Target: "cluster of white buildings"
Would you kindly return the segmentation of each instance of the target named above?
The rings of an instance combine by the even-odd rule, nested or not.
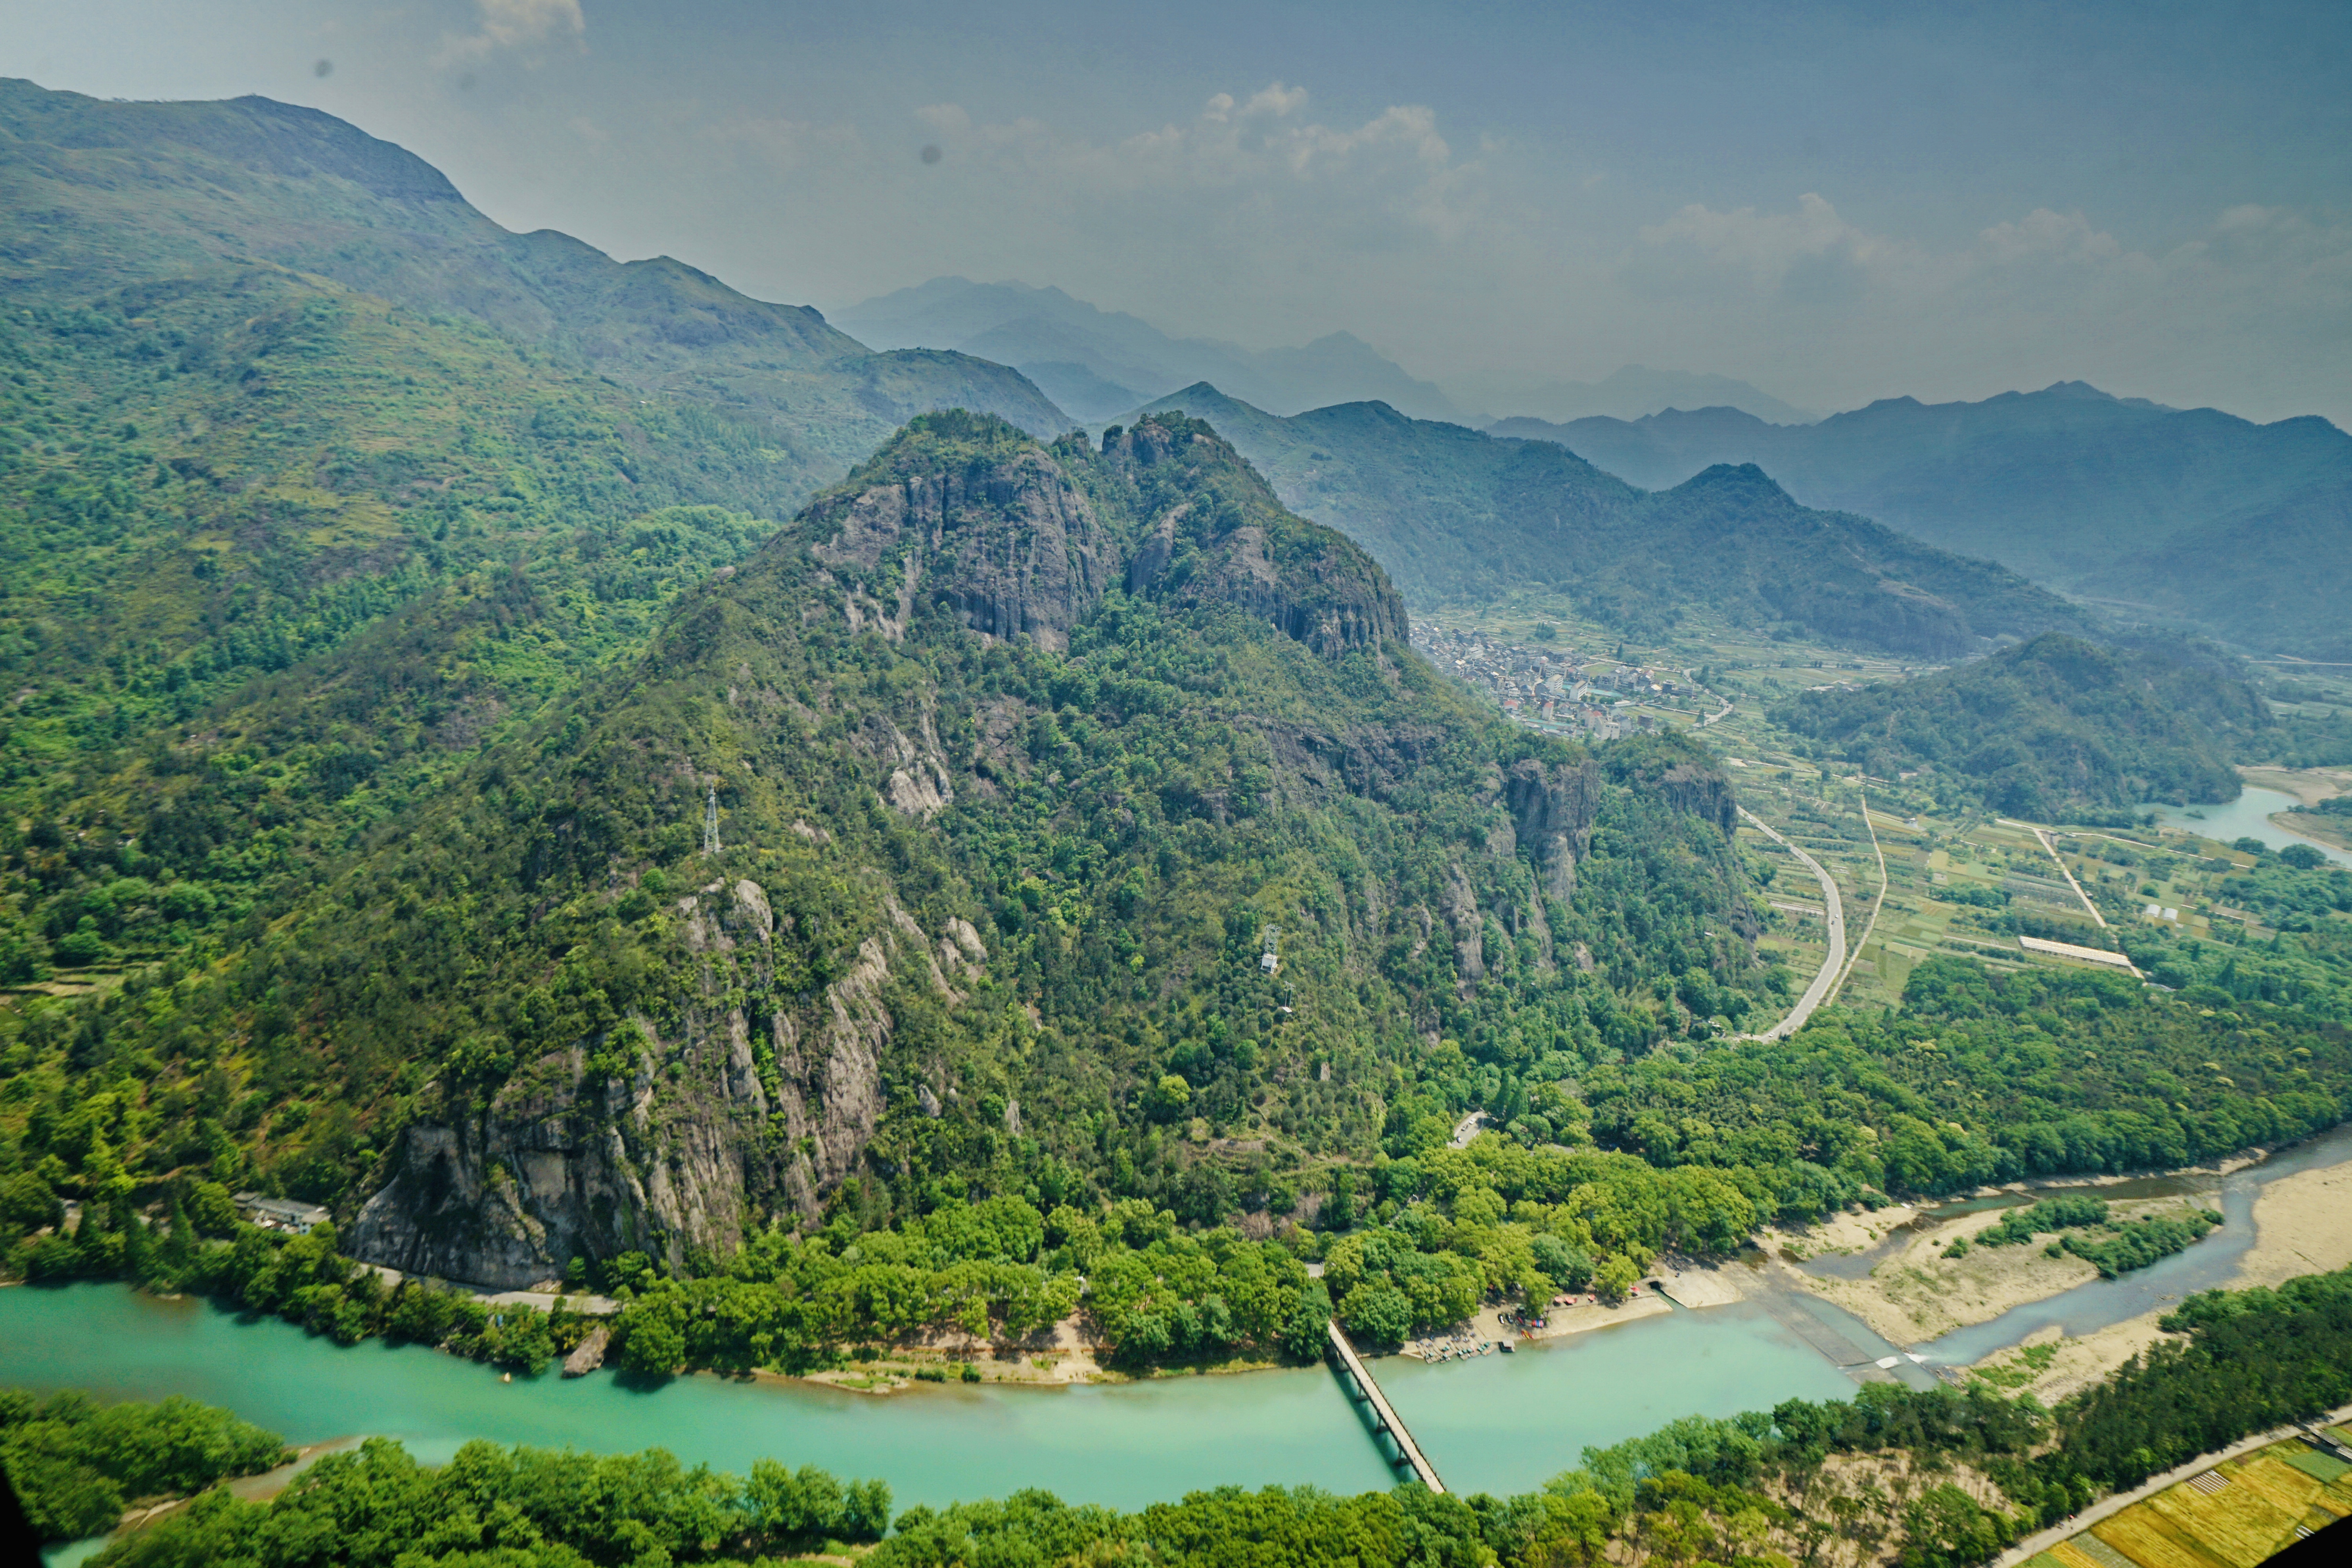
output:
[[[1573,647],[1528,647],[1416,621],[1412,629],[1413,647],[1438,668],[1494,699],[1508,716],[1531,727],[1599,741],[1658,727],[1654,715],[1636,712],[1636,702],[1697,694],[1686,672],[1645,668],[1606,659],[1580,659]]]

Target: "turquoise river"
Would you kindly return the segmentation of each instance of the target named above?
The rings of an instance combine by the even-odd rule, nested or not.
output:
[[[1332,1373],[1320,1367],[1070,1388],[950,1385],[876,1397],[786,1380],[691,1376],[636,1388],[608,1373],[501,1381],[497,1372],[426,1349],[373,1342],[344,1349],[274,1319],[247,1319],[195,1300],[158,1300],[117,1285],[0,1289],[0,1384],[83,1388],[106,1400],[182,1394],[226,1406],[300,1445],[359,1434],[394,1436],[427,1461],[445,1458],[467,1438],[620,1452],[655,1447],[740,1473],[755,1457],[821,1465],[844,1477],[883,1476],[901,1507],[1046,1488],[1067,1499],[1134,1506],[1214,1485],[1286,1483],[1353,1491],[1391,1484],[1391,1467]],[[1391,1356],[1372,1363],[1385,1391],[1453,1489],[1523,1490],[1577,1463],[1581,1449],[1645,1433],[1677,1416],[1765,1408],[1787,1397],[1850,1398],[1856,1384],[1763,1310],[1746,1304],[1643,1319],[1503,1355],[1441,1365]]]

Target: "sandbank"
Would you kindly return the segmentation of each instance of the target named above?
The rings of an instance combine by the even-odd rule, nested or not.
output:
[[[1891,1343],[1910,1346],[1937,1338],[1952,1330],[1991,1320],[2015,1307],[2051,1297],[2098,1278],[2095,1266],[2069,1253],[2051,1258],[2041,1241],[2005,1247],[1972,1246],[1963,1258],[1946,1258],[1943,1251],[1957,1238],[1972,1238],[2001,1223],[2007,1211],[1986,1211],[1958,1217],[1909,1235],[1875,1264],[1867,1278],[1851,1279],[1809,1275],[1779,1261],[1784,1278],[1850,1311]],[[2168,1197],[2114,1203],[2112,1211],[2118,1219],[2135,1219],[2145,1214],[2179,1212],[2190,1205],[2191,1199]]]
[[[2352,1164],[2303,1171],[2267,1184],[2257,1198],[2252,1215],[2256,1238],[2226,1288],[2274,1287],[2295,1276],[2336,1270],[2352,1264]],[[2046,1369],[2025,1386],[2046,1405],[2094,1383],[2164,1336],[2157,1325],[2162,1312],[2152,1311],[2077,1339],[2063,1339],[2053,1326],[2028,1337],[2020,1347],[2055,1342],[2056,1352]],[[2015,1352],[2003,1351],[1981,1365],[2013,1361]]]
[[[1569,1307],[1554,1306],[1548,1310],[1545,1327],[1528,1332],[1525,1337],[1538,1341],[1549,1340],[1638,1321],[1647,1317],[1672,1313],[1674,1307],[1661,1296],[1647,1292],[1618,1305],[1590,1304]]]

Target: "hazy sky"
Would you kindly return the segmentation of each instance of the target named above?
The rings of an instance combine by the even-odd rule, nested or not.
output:
[[[324,109],[421,153],[509,228],[560,227],[625,258],[667,252],[760,297],[835,307],[943,273],[1051,284],[1172,331],[1273,347],[1348,329],[1441,382],[1594,379],[1626,363],[1741,375],[1793,402],[1833,409],[1902,392],[1941,400],[2084,378],[2115,392],[2272,418],[2313,411],[2352,423],[2352,5],[1798,5],[1228,4],[830,5],[558,0],[11,0],[0,8],[0,72],[106,97],[189,98],[257,93]]]

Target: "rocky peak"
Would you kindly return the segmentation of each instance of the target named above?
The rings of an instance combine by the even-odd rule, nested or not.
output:
[[[1587,849],[1602,795],[1600,767],[1592,762],[1548,763],[1528,758],[1514,764],[1504,777],[1504,799],[1513,821],[1517,844],[1532,855],[1544,895],[1565,902],[1572,897],[1575,886],[1575,865]]]
[[[1408,624],[1401,597],[1376,562],[1344,536],[1287,512],[1255,469],[1205,424],[1173,413],[1150,416],[1129,430],[1107,432],[1101,458],[1111,480],[1127,492],[1145,526],[1127,561],[1127,589],[1180,605],[1230,604],[1263,619],[1326,658],[1408,638]]]
[[[918,596],[950,602],[966,626],[991,637],[1028,637],[1044,648],[1066,649],[1070,629],[1100,603],[1115,567],[1109,539],[1089,500],[1045,451],[1021,438],[978,458],[954,445],[936,442],[929,452],[902,435],[884,470],[851,483],[813,509],[808,520],[814,556],[847,580],[853,627],[870,617],[895,639],[902,636]]]

